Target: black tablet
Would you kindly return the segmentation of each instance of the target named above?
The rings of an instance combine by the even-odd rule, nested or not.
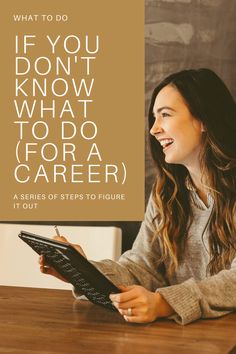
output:
[[[66,280],[72,284],[79,293],[83,294],[92,302],[113,310],[116,310],[109,298],[109,294],[114,293],[118,293],[121,291],[108,279],[91,263],[74,248],[71,245],[24,231],[20,231],[19,237],[31,247],[36,252],[40,255],[44,255],[47,263],[58,271]]]

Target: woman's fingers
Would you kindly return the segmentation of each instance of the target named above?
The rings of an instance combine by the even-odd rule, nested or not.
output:
[[[57,241],[63,242],[69,244],[75,248],[78,252],[86,258],[87,258],[81,246],[77,244],[73,244],[68,241],[64,236],[54,236],[53,239]]]
[[[38,260],[40,267],[40,272],[44,274],[51,275],[65,282],[68,282],[63,276],[52,267],[46,263],[45,258],[43,255],[41,255]]]
[[[142,303],[140,299],[138,298],[133,300],[127,301],[122,303],[113,301],[114,306],[118,309],[125,310],[129,308],[135,307],[137,308],[142,306]]]
[[[66,243],[69,243],[67,239],[63,236],[60,236],[57,235],[53,236],[53,238],[54,240]]]
[[[45,257],[42,254],[39,258],[40,270],[42,273],[52,275],[63,281],[67,282],[67,280],[59,273],[52,267],[46,263]],[[86,258],[86,256],[83,250],[80,245],[74,244],[69,243],[66,237],[57,235],[53,237],[54,240],[69,244],[73,247],[82,255]]]
[[[40,255],[39,258],[38,263],[39,261],[40,267],[40,271],[45,274],[50,274],[52,273],[52,269],[51,268],[45,261],[45,257],[42,255]]]
[[[48,266],[45,261],[45,257],[42,255],[40,255],[38,261],[40,265],[40,266],[45,267],[43,266]]]
[[[145,323],[154,321],[158,315],[158,309],[157,294],[149,291],[143,287],[138,285],[133,285],[135,286],[121,287],[119,288],[124,292],[117,294],[111,294],[110,297],[114,305],[126,321],[130,322],[141,323]]]
[[[136,301],[134,300],[138,298],[142,295],[142,289],[144,289],[140,286],[135,285],[133,286],[129,286],[125,287],[123,286],[119,286],[119,287],[122,291],[121,293],[115,294],[110,294],[110,298],[112,302],[119,303],[119,305],[123,305],[127,302],[130,306],[130,302]]]

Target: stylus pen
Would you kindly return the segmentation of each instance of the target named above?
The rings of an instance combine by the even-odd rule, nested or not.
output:
[[[54,228],[56,232],[57,236],[61,237],[59,236],[61,236],[59,231],[57,225],[55,225]]]

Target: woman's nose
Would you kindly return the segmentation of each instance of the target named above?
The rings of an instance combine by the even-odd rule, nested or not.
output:
[[[154,123],[150,130],[150,134],[154,136],[159,133],[163,131],[162,127],[161,127],[159,119],[156,118]]]

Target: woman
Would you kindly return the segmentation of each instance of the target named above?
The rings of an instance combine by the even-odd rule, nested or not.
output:
[[[218,317],[236,309],[236,227],[235,223],[236,203],[236,114],[235,103],[229,91],[219,77],[209,69],[198,70],[185,70],[169,76],[157,86],[153,94],[150,107],[149,116],[151,150],[154,161],[158,169],[158,175],[152,191],[145,216],[138,235],[131,250],[124,253],[118,262],[107,260],[92,263],[121,288],[121,293],[109,295],[112,301],[126,321],[140,323],[153,321],[161,317],[170,317],[183,325],[198,319]],[[41,271],[58,276],[52,268],[45,269],[42,257],[40,261]],[[77,247],[81,253],[81,248]]]

